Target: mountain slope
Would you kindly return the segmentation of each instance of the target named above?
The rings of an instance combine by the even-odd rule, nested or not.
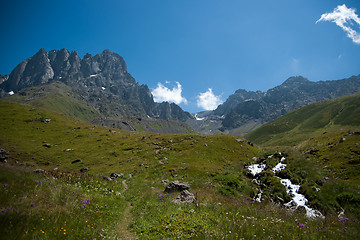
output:
[[[312,103],[355,93],[360,90],[360,75],[345,79],[332,81],[326,81],[312,82],[305,78],[300,76],[296,77],[291,77],[282,84],[265,92],[253,92],[240,89],[230,96],[223,104],[219,105],[217,109],[209,113],[203,120],[199,121],[189,120],[188,123],[197,131],[207,134],[220,131],[227,133],[238,135],[244,135],[257,127],[277,118],[292,110]]]
[[[91,108],[87,104],[78,94],[74,93],[70,87],[63,83],[58,81],[53,81],[50,83],[44,84],[37,86],[26,88],[21,90],[16,94],[10,97],[5,97],[5,99],[15,102],[20,103],[25,103],[33,106],[40,107],[52,110],[61,113],[65,114],[69,116],[78,118],[82,120],[90,122],[100,117],[100,113]]]
[[[161,134],[121,131],[93,125],[55,112],[0,100],[0,140],[1,150],[0,179],[1,195],[0,234],[4,239],[65,238],[88,239],[119,238],[162,239],[195,238],[200,239],[231,239],[241,237],[251,240],[255,235],[260,238],[307,239],[340,239],[344,236],[355,239],[359,234],[359,177],[358,158],[360,149],[358,145],[360,135],[347,136],[344,142],[332,145],[332,151],[326,151],[329,147],[326,142],[319,150],[319,156],[308,155],[289,148],[282,154],[279,150],[267,149],[267,153],[239,138],[228,135],[201,136],[194,134]],[[301,193],[305,194],[312,206],[322,211],[326,219],[307,219],[302,209],[290,210],[279,205],[281,194],[286,194],[286,190],[271,170],[279,161],[279,156],[285,156],[287,168],[279,173],[300,184]],[[178,205],[171,202],[179,193],[163,193],[167,182],[179,180],[190,184],[190,191],[196,198],[196,203]],[[257,161],[266,162],[267,168],[260,176],[261,184],[246,170],[248,165]],[[312,149],[320,141],[316,138],[304,146],[304,150]],[[259,189],[263,191],[263,201],[259,203],[253,200]],[[114,179],[107,177],[113,172],[120,176]],[[345,211],[344,217],[338,218],[339,211]],[[340,135],[330,136],[338,140]],[[327,136],[327,141],[335,141]],[[326,156],[328,163],[321,157]]]
[[[346,96],[334,99],[311,104],[296,110],[291,111],[285,115],[254,130],[247,134],[246,138],[254,142],[254,143],[266,146],[271,145],[291,145],[296,144],[302,141],[319,134],[325,131],[329,131],[346,128],[353,130],[360,130],[360,92],[354,95]]]

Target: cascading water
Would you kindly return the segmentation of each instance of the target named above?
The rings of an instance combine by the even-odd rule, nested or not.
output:
[[[300,189],[300,185],[293,184],[290,179],[283,179],[276,176],[280,180],[281,184],[285,186],[287,194],[291,197],[292,200],[284,205],[290,208],[296,209],[299,207],[304,207],[306,211],[306,216],[310,218],[325,218],[318,210],[313,209],[306,205],[308,201],[304,195],[298,193],[299,189]],[[247,168],[254,177],[261,172],[266,168],[266,164],[254,164],[247,167]],[[286,164],[282,162],[286,160],[283,156],[280,161],[272,170],[274,174],[286,168]],[[263,191],[260,189],[258,194],[254,197],[254,201],[261,202],[261,199]],[[253,180],[259,185],[259,181],[256,179]],[[281,157],[281,155],[283,154],[279,153]],[[269,159],[272,155],[268,157]]]

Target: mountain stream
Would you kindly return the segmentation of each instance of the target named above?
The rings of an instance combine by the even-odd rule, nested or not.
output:
[[[280,180],[281,184],[285,186],[287,194],[293,199],[289,202],[283,205],[292,209],[296,209],[302,206],[306,211],[306,216],[310,218],[324,218],[320,211],[313,209],[306,205],[308,201],[305,196],[299,193],[300,185],[293,184],[290,179],[283,179],[277,176],[276,177]],[[266,168],[266,164],[253,164],[246,167],[254,177],[253,181],[259,185],[260,184],[259,180],[255,178],[257,174],[261,173]],[[275,174],[280,171],[286,168],[286,164],[283,162],[286,160],[285,157],[282,157],[279,163],[273,168],[272,167],[272,172]],[[263,191],[260,189],[258,194],[254,197],[254,201],[261,202],[262,195]],[[272,159],[272,155],[267,157]],[[279,152],[280,156],[283,155]]]

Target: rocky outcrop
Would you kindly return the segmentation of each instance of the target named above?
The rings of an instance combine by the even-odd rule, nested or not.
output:
[[[41,49],[33,56],[27,59],[21,63],[12,71],[8,77],[0,75],[0,97],[7,95],[11,91],[15,93],[25,88],[37,86],[54,81],[60,81],[71,87],[74,92],[87,102],[89,106],[106,118],[111,117],[119,118],[128,117],[139,117],[143,118],[148,117],[157,119],[176,120],[184,121],[193,118],[189,113],[183,111],[179,106],[165,102],[161,103],[155,103],[152,95],[147,85],[139,85],[127,70],[127,66],[123,58],[119,55],[109,50],[105,50],[101,53],[94,56],[88,53],[81,59],[76,51],[69,52],[66,48],[59,50],[53,50],[48,53],[45,49]]]
[[[174,200],[172,200],[172,203],[177,204],[189,204],[196,203],[196,199],[193,194],[186,190],[182,190],[184,191],[180,192]]]
[[[164,191],[166,193],[179,192],[181,191],[190,189],[190,184],[178,181],[178,180],[174,181],[173,181],[169,183],[166,187]]]

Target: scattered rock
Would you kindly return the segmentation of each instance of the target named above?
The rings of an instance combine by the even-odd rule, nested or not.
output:
[[[109,132],[111,133],[115,133],[117,132],[111,129],[109,129]]]
[[[110,176],[110,178],[114,179],[118,178],[123,177],[123,174],[111,173]]]
[[[5,149],[1,148],[0,149],[0,162],[2,162],[6,163],[8,158],[8,153]]]
[[[172,143],[173,143],[173,140],[171,139],[167,142]]]
[[[165,179],[167,180],[161,180],[161,183],[164,184],[168,184],[169,182],[169,180]]]
[[[251,146],[254,146],[252,142],[248,141],[247,140],[247,144]]]
[[[319,151],[320,150],[314,149],[313,149],[306,151],[305,154],[311,154],[312,155]]]
[[[72,161],[72,164],[77,163],[82,161],[79,159]]]
[[[345,142],[344,141],[347,139],[343,137],[343,139],[342,137],[339,141],[339,143]]]
[[[75,150],[73,149],[67,149],[63,151],[68,152]]]
[[[113,180],[109,177],[107,176],[106,176],[102,176],[104,180],[111,181]]]
[[[32,172],[37,173],[43,173],[46,172],[42,169],[36,169]]]
[[[186,190],[183,190],[183,191],[179,193],[177,197],[172,201],[172,203],[177,204],[187,204],[196,203],[196,198],[195,200],[194,194],[193,194]]]
[[[45,119],[41,120],[41,122],[46,123],[50,123],[51,119]]]
[[[179,192],[181,191],[190,189],[190,184],[188,183],[179,182],[178,180],[174,181],[173,181],[168,184],[165,189],[164,192],[169,193],[175,192]]]
[[[47,143],[46,143],[41,146],[43,146],[47,148],[51,148],[51,145]]]
[[[237,138],[236,141],[240,143],[244,142],[245,141],[239,138]]]
[[[80,171],[82,173],[84,173],[88,171],[88,167],[83,167],[85,168],[81,168]]]

